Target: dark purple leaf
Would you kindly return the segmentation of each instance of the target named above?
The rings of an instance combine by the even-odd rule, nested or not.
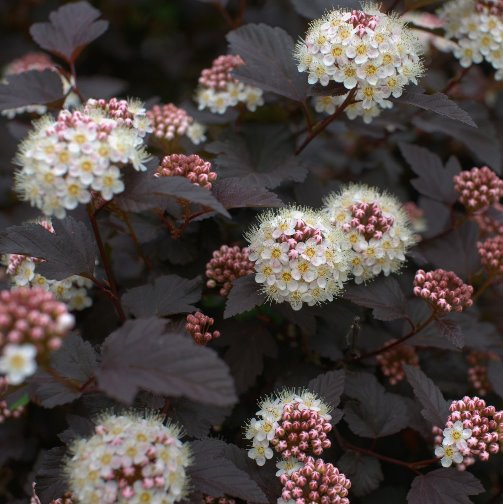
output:
[[[319,375],[308,383],[307,388],[316,393],[330,406],[335,409],[339,405],[342,394],[344,390],[345,380],[345,370],[333,370]]]
[[[308,174],[303,162],[292,154],[294,149],[291,139],[291,133],[282,126],[264,126],[259,129],[245,128],[242,135],[231,135],[226,139],[214,142],[206,146],[206,150],[217,155],[214,161],[220,180],[230,178],[239,178],[242,185],[259,186],[274,189],[284,182],[291,181],[302,182]]]
[[[476,244],[478,239],[478,226],[472,222],[465,222],[463,225],[443,236],[420,244],[418,248],[421,254],[431,263],[437,268],[441,268],[455,272],[461,279],[465,280],[480,269],[480,261]]]
[[[49,15],[49,22],[35,23],[30,28],[30,33],[36,43],[42,48],[64,59],[70,63],[74,62],[83,48],[103,34],[108,29],[108,21],[98,20],[102,13],[85,1],[81,1],[64,5]]]
[[[221,425],[225,418],[230,414],[232,407],[220,407],[207,404],[202,404],[191,401],[187,399],[182,398],[171,401],[169,411],[169,415],[174,421],[183,426],[184,431],[190,436],[198,439],[207,437],[212,426]]]
[[[249,275],[233,281],[233,286],[228,296],[224,313],[224,318],[230,318],[236,315],[250,310],[264,303],[265,301],[265,296],[261,294],[259,284],[255,283],[254,275]]]
[[[87,438],[94,434],[95,424],[90,418],[72,414],[68,414],[66,417],[68,428],[64,431],[58,434],[58,438],[68,446],[75,440],[81,438]]]
[[[337,462],[337,468],[351,480],[351,493],[358,497],[364,496],[377,489],[384,478],[379,460],[350,450],[348,450]]]
[[[332,0],[292,0],[292,3],[296,11],[302,16],[308,19],[316,19],[322,17],[326,12],[334,9],[335,8],[347,9],[351,10],[361,8],[361,3],[357,0],[340,0],[336,1]]]
[[[488,115],[486,108],[481,105],[475,105],[469,104],[466,108],[479,127],[476,129],[454,120],[429,113],[413,118],[413,124],[424,131],[431,133],[442,133],[450,136],[462,143],[481,161],[488,164],[494,170],[499,173],[501,168],[501,151],[496,130]]]
[[[286,319],[293,324],[299,327],[305,334],[310,336],[315,334],[317,327],[317,321],[315,316],[316,314],[315,309],[309,307],[305,307],[300,311],[294,311],[288,303],[283,303],[275,306],[275,312]]]
[[[309,96],[339,96],[347,94],[348,91],[342,83],[338,83],[331,80],[327,86],[319,84],[312,85],[308,87],[307,94]]]
[[[5,462],[11,460],[17,460],[21,459],[28,446],[29,440],[27,438],[25,426],[23,421],[17,420],[18,421],[3,422],[0,429],[0,466],[5,467]]]
[[[463,348],[465,344],[463,335],[459,326],[456,321],[451,319],[445,318],[435,320],[434,325],[438,330],[442,336],[452,343],[455,347],[459,348]]]
[[[257,483],[243,470],[237,467],[233,460],[229,459],[226,455],[228,445],[222,441],[209,439],[201,441],[193,441],[190,445],[194,460],[188,471],[192,484],[200,491],[211,496],[220,497],[225,494],[258,504],[269,502]]]
[[[399,145],[401,153],[408,163],[410,167],[419,177],[411,180],[411,183],[418,192],[434,200],[448,204],[454,203],[458,199],[458,194],[454,188],[453,177],[460,172],[460,165],[455,158],[451,158],[444,168],[440,158],[435,154],[425,148],[409,144],[401,143]]]
[[[216,342],[220,346],[229,346],[224,355],[224,359],[230,368],[238,393],[242,393],[249,389],[256,381],[256,379],[263,371],[265,357],[275,358],[277,354],[277,346],[274,338],[264,326],[256,323],[250,322],[243,327],[242,324],[231,324],[223,329],[223,336]],[[243,355],[247,356],[243,360]]]
[[[444,398],[439,388],[418,368],[407,365],[403,365],[408,381],[412,387],[415,395],[423,407],[421,412],[424,418],[430,422],[434,426],[443,427],[449,414],[449,406],[447,402]]]
[[[175,275],[165,275],[155,279],[154,283],[133,288],[128,290],[122,297],[122,301],[125,308],[137,318],[153,316],[163,317],[175,314],[194,312],[196,308],[190,303],[196,303],[201,299],[202,287],[202,279],[199,277],[189,280]]]
[[[344,417],[351,430],[356,434],[363,437],[378,438],[394,434],[409,426],[408,408],[402,397],[396,394],[386,392],[383,386],[377,381],[376,377],[368,373],[360,372],[353,372],[346,375],[346,383],[345,394],[353,400],[346,402],[344,409]]]
[[[228,2],[228,0],[198,0],[199,2],[206,3],[212,3],[214,4],[215,2],[223,6],[226,6]]]
[[[496,394],[503,398],[503,362],[491,361],[488,365],[488,377],[491,384]]]
[[[37,494],[41,500],[42,504],[49,504],[50,501],[60,498],[68,489],[64,476],[63,465],[64,457],[66,451],[64,447],[56,447],[44,452],[41,457],[38,469],[35,477]]]
[[[394,277],[382,277],[367,285],[352,285],[347,288],[344,294],[345,298],[360,306],[373,309],[373,317],[379,320],[389,321],[406,317],[407,315],[407,304],[406,299],[397,281]]]
[[[133,212],[138,212],[154,208],[165,208],[169,201],[173,202],[177,199],[185,200],[192,203],[196,203],[209,208],[227,217],[230,217],[229,213],[213,195],[210,191],[192,183],[186,178],[177,176],[171,177],[161,177],[157,178],[148,173],[134,171],[127,174],[125,182],[126,190],[116,198],[114,200],[122,210]]]
[[[281,207],[285,205],[278,196],[274,193],[261,186],[256,186],[245,183],[241,178],[227,178],[226,179],[218,180],[213,184],[212,191],[215,198],[227,209],[253,207],[251,208],[264,207]]]
[[[37,266],[37,272],[51,279],[61,280],[72,275],[90,275],[94,273],[97,251],[94,238],[88,227],[83,223],[76,220],[71,217],[67,217],[63,220],[55,219],[53,223],[55,233],[50,232],[37,223],[26,223],[22,225],[9,227],[0,235],[0,253],[6,253],[20,254],[47,260]]]
[[[433,112],[438,115],[447,117],[453,120],[466,124],[471,127],[477,128],[476,124],[468,113],[446,95],[438,92],[430,95],[425,93],[423,89],[417,86],[408,86],[404,92],[400,97],[394,100],[400,103],[415,106],[419,108]]]
[[[126,81],[114,77],[106,76],[95,76],[91,77],[78,77],[78,84],[79,92],[86,98],[100,98],[107,99],[115,96],[119,96],[129,86]]]
[[[469,472],[456,470],[451,468],[442,468],[430,472],[425,475],[417,476],[414,480],[407,496],[407,504],[469,504],[473,502],[468,496],[477,495],[485,491],[479,480]]]
[[[64,93],[61,78],[57,72],[48,69],[43,71],[34,70],[15,75],[9,75],[4,83],[0,83],[0,111],[33,105],[42,105],[52,103],[64,98]]]
[[[294,42],[288,33],[278,27],[274,28],[264,24],[248,24],[229,33],[226,38],[229,44],[231,53],[240,55],[246,63],[233,71],[234,76],[243,82],[294,100],[302,102],[306,98],[307,80],[305,74],[299,73],[293,57]]]
[[[233,404],[236,400],[234,386],[227,367],[213,350],[196,345],[191,339],[180,334],[167,333],[164,320],[153,318],[125,322],[121,328],[113,332],[104,342],[102,352],[102,361],[96,372],[99,388],[112,397],[126,403],[131,403],[140,388],[159,394],[176,397],[182,396],[199,402],[222,406]]]

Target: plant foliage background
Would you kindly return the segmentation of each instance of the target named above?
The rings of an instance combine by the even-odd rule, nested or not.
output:
[[[370,124],[338,117],[296,155],[306,136],[306,111],[311,120],[323,120],[312,108],[312,97],[320,93],[297,69],[292,54],[295,41],[306,32],[308,22],[332,7],[359,8],[358,2],[321,0],[95,1],[96,19],[87,18],[78,10],[61,25],[41,26],[63,2],[24,1],[0,3],[1,66],[32,50],[47,50],[67,73],[75,65],[76,85],[83,98],[138,97],[150,106],[171,102],[185,109],[208,128],[206,141],[196,146],[184,139],[166,151],[153,144],[149,168],[155,168],[163,154],[196,153],[211,162],[219,177],[209,192],[181,180],[146,179],[144,173],[128,172],[123,193],[115,197],[113,210],[104,208],[92,222],[99,226],[104,245],[98,247],[87,213],[81,206],[61,220],[53,219],[54,235],[30,221],[40,216],[37,210],[18,200],[13,190],[15,150],[30,128],[30,114],[0,119],[0,253],[42,257],[41,271],[47,278],[59,280],[75,274],[99,280],[101,287],[92,287],[92,306],[76,313],[76,326],[47,366],[5,397],[10,408],[24,404],[23,415],[0,423],[0,502],[28,503],[34,481],[43,504],[69,491],[61,467],[67,443],[90,433],[96,414],[130,408],[155,410],[181,425],[193,454],[189,502],[201,502],[202,495],[235,497],[240,502],[261,503],[276,502],[281,490],[272,460],[260,468],[247,455],[243,427],[256,412],[258,399],[286,387],[307,388],[319,394],[333,409],[332,447],[322,454],[352,481],[351,503],[498,503],[503,495],[503,460],[500,453],[463,471],[443,468],[434,456],[432,426],[444,427],[450,401],[480,394],[469,380],[470,354],[489,351],[497,357],[485,369],[489,385],[484,400],[503,410],[502,288],[496,279],[488,283],[477,251],[480,229],[459,202],[452,178],[462,170],[485,165],[501,175],[502,90],[489,66],[475,65],[461,79],[458,61],[450,54],[431,46],[425,57],[425,75]],[[236,280],[227,298],[206,285],[206,265],[221,244],[247,246],[244,236],[262,209],[294,204],[319,208],[324,197],[348,182],[360,182],[389,191],[402,202],[414,201],[421,210],[426,226],[401,272],[360,285],[348,284],[342,297],[323,305],[294,311],[286,304],[265,303],[251,275]],[[234,75],[265,91],[265,105],[252,112],[240,108],[221,115],[198,110],[193,98],[200,72],[219,54],[239,54],[246,63]],[[428,322],[427,304],[412,294],[416,270],[448,269],[474,287],[476,301],[470,309]],[[0,110],[45,103],[54,114],[63,104],[63,89],[51,71],[16,77],[0,85]],[[389,340],[406,336],[418,354],[418,366],[405,366],[405,379],[391,385],[374,356]],[[212,317],[221,336],[207,345],[196,345],[184,327],[186,315],[199,310]],[[383,1],[383,10],[435,12],[437,1]],[[179,200],[188,201],[194,211],[188,220]],[[116,285],[112,286],[102,253],[108,258]],[[2,289],[10,289],[8,276],[2,275]],[[166,225],[166,214],[180,229]],[[441,28],[423,29],[441,36]]]

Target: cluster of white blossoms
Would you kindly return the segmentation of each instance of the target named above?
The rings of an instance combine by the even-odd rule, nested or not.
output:
[[[416,238],[406,212],[395,198],[368,186],[357,184],[351,184],[337,193],[332,194],[326,198],[324,211],[333,227],[342,231],[344,238],[341,243],[343,248],[349,253],[350,267],[355,283],[360,284],[382,273],[386,276],[393,272],[398,271],[405,260],[405,253],[415,243]]]
[[[2,257],[2,262],[6,267],[6,272],[9,277],[13,286],[18,287],[34,287],[41,288],[52,293],[56,299],[65,302],[69,309],[79,311],[91,306],[92,300],[87,291],[92,288],[92,281],[86,278],[77,275],[73,275],[62,280],[57,280],[49,279],[39,273],[36,272],[36,266],[44,261],[37,258],[16,254],[7,254]],[[46,220],[42,220],[38,223],[49,232],[54,233],[54,230],[50,221]]]
[[[245,84],[233,77],[232,72],[235,68],[245,63],[239,55],[222,55],[214,60],[211,68],[203,70],[199,79],[199,85],[195,97],[200,111],[208,107],[212,113],[224,114],[227,108],[243,103],[249,111],[255,111],[257,107],[264,104],[263,95],[263,91],[259,88]]]
[[[503,80],[503,6],[499,0],[453,0],[444,4],[437,12],[440,19],[444,22],[445,34],[446,38],[457,42],[457,46],[453,51],[456,58],[460,61],[460,65],[466,69],[474,63],[480,63],[484,60],[491,64],[496,71],[495,80]]]
[[[274,451],[283,457],[276,464],[278,477],[285,473],[289,475],[302,467],[305,460],[311,455],[318,455],[331,446],[327,436],[332,427],[330,423],[331,418],[329,406],[320,399],[316,394],[306,390],[297,391],[293,390],[285,390],[275,396],[269,397],[258,403],[259,409],[256,413],[256,418],[252,418],[247,425],[245,432],[245,438],[251,442],[251,447],[248,451],[248,456],[260,466],[273,457]]]
[[[77,501],[84,504],[139,504],[143,503],[156,504],[171,504],[182,500],[186,494],[187,484],[186,469],[191,460],[189,447],[180,441],[180,431],[176,426],[163,425],[161,416],[154,415],[144,417],[133,414],[117,415],[106,415],[98,420],[94,435],[88,439],[77,439],[71,447],[71,454],[66,463],[66,472],[71,492]]]
[[[341,245],[344,239],[343,232],[331,226],[326,216],[311,210],[293,207],[276,211],[268,211],[261,215],[259,224],[248,233],[247,238],[249,242],[249,258],[254,264],[256,282],[263,285],[263,291],[269,299],[279,303],[288,302],[294,310],[300,310],[304,302],[311,306],[333,300],[334,296],[340,294],[349,269],[348,255]]]
[[[83,108],[76,111],[62,110],[55,120],[49,116],[45,116],[34,124],[34,129],[22,143],[16,159],[21,168],[16,174],[15,187],[21,198],[28,201],[47,215],[64,218],[67,210],[75,209],[78,205],[90,202],[93,191],[107,202],[124,190],[121,171],[124,166],[130,164],[138,171],[146,170],[144,163],[149,157],[144,146],[144,135],[152,130],[143,105],[137,101],[118,100],[113,97],[110,101],[89,99]]]
[[[342,83],[347,92],[338,96],[319,97],[315,99],[316,111],[333,113],[353,89],[354,97],[345,111],[350,120],[362,115],[365,122],[369,122],[384,109],[393,107],[389,97],[400,97],[405,86],[411,82],[417,84],[417,79],[423,72],[420,43],[403,20],[393,15],[387,15],[379,11],[378,7],[370,3],[364,6],[362,10],[334,10],[312,22],[304,39],[297,44],[295,52],[299,72],[308,72],[308,83],[326,86],[332,81]]]

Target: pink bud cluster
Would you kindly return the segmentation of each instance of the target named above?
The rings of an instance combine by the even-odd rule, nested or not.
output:
[[[477,0],[475,8],[476,8],[477,12],[481,12],[483,13],[487,12],[494,15],[498,16],[503,17],[503,5],[501,0]]]
[[[492,386],[488,376],[488,363],[491,361],[499,361],[500,357],[493,352],[481,351],[471,351],[466,357],[468,368],[468,381],[475,391],[480,395],[486,395],[492,391]]]
[[[210,328],[214,323],[214,319],[209,317],[198,311],[194,314],[187,315],[185,328],[189,332],[196,343],[200,345],[204,345],[215,339],[220,338],[220,332],[216,331],[210,332]]]
[[[297,401],[284,406],[282,416],[275,431],[275,435],[271,442],[276,451],[281,454],[283,458],[287,459],[293,457],[303,462],[308,458],[307,453],[309,451],[318,456],[322,454],[324,449],[330,448],[331,443],[326,434],[332,430],[332,424],[320,415],[319,412],[305,407],[305,405]]]
[[[40,288],[20,288],[16,289],[0,291],[0,349],[9,344],[20,345],[26,343],[34,345],[40,358],[44,355],[59,348],[62,343],[62,339],[66,336],[74,321],[73,316],[69,314],[65,304],[56,300],[52,293]]]
[[[480,258],[482,264],[489,274],[497,276],[503,275],[503,235],[497,235],[477,244]]]
[[[297,504],[349,504],[348,493],[352,482],[333,465],[325,462],[321,459],[315,459],[312,457],[308,457],[305,462],[303,467],[289,475],[285,473],[279,477],[283,487],[282,492],[282,502],[291,502]]]
[[[48,69],[54,69],[54,63],[47,54],[40,52],[30,52],[19,58],[14,60],[7,65],[4,71],[4,75],[16,75],[33,70],[42,71]]]
[[[376,359],[380,367],[382,372],[388,379],[391,385],[394,385],[405,378],[405,373],[402,365],[406,364],[415,367],[419,367],[419,358],[413,346],[404,344],[394,346],[394,347],[377,355]],[[397,340],[393,339],[386,342],[385,347],[395,342]]]
[[[480,168],[475,167],[468,171],[463,171],[454,177],[454,186],[459,195],[459,200],[465,207],[468,211],[473,213],[487,210],[493,204],[498,203],[503,194],[503,182],[489,167],[485,166]]]
[[[221,496],[223,497],[218,497],[204,496],[202,500],[201,504],[236,504],[236,503],[235,499],[229,497]]]
[[[499,219],[492,215],[488,212],[481,214],[476,214],[472,216],[472,219],[478,224],[481,234],[485,236],[495,234],[499,234],[503,235],[503,219]],[[503,207],[497,204],[490,208],[503,213]]]
[[[447,313],[453,311],[458,312],[462,312],[465,308],[469,308],[473,303],[472,299],[473,290],[472,286],[464,283],[454,272],[438,269],[433,271],[427,272],[423,270],[418,270],[415,276],[413,294],[422,298],[428,302],[436,312],[443,312]]]
[[[366,14],[365,12],[358,10],[353,10],[350,15],[348,22],[352,24],[359,36],[362,37],[366,34],[373,32],[376,28],[378,24],[377,16]]]
[[[147,117],[151,121],[153,128],[152,135],[160,140],[173,140],[177,135],[180,136],[186,135],[190,127],[194,122],[193,117],[188,114],[184,109],[177,107],[171,103],[153,106],[147,113]]]
[[[232,282],[238,278],[252,274],[254,270],[253,262],[249,261],[249,254],[248,249],[237,246],[222,245],[219,249],[213,252],[211,260],[207,263],[206,267],[207,287],[212,288],[220,285],[220,295],[226,297],[229,293],[232,287]]]
[[[129,110],[129,104],[127,100],[121,100],[114,97],[109,100],[101,99],[89,99],[87,102],[86,107],[91,108],[98,108],[107,113],[107,115],[116,120],[118,124],[133,127],[134,119],[134,115]]]
[[[450,408],[450,414],[446,423],[446,428],[452,428],[457,421],[462,422],[463,428],[471,430],[471,436],[466,441],[467,445],[466,449],[460,450],[463,457],[463,461],[457,468],[463,470],[468,466],[473,464],[477,458],[482,461],[487,461],[491,454],[495,454],[499,453],[503,444],[503,411],[497,411],[494,406],[487,406],[485,401],[477,397],[472,397],[466,396],[461,400],[456,400],[451,403]],[[436,436],[435,443],[439,447],[442,443],[442,429],[435,427],[433,432]]]
[[[212,62],[211,68],[205,69],[201,72],[199,79],[199,84],[207,88],[221,91],[227,88],[228,83],[235,83],[239,82],[231,75],[232,70],[239,66],[244,64],[243,59],[238,55],[221,55]]]
[[[173,154],[164,157],[160,165],[156,171],[155,176],[158,177],[179,176],[184,177],[194,184],[209,190],[212,188],[212,183],[216,180],[217,176],[216,172],[212,171],[212,166],[210,162],[203,160],[200,156],[196,155]]]
[[[385,232],[389,231],[393,225],[394,221],[393,216],[385,217],[383,214],[379,204],[377,202],[369,203],[361,202],[351,206],[350,209],[352,216],[352,218],[350,222],[343,225],[342,227],[345,232],[355,229],[359,233],[363,235],[368,242],[371,239],[380,240]]]
[[[296,248],[299,243],[304,243],[311,239],[318,245],[322,243],[324,239],[324,236],[321,230],[309,225],[302,219],[298,218],[295,223],[294,228],[294,234],[289,234],[283,233],[277,237],[276,241],[280,243],[287,243],[289,246],[288,256],[290,260],[297,260],[301,254],[299,252]]]

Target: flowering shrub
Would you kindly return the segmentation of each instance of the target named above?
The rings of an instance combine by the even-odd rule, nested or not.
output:
[[[177,2],[132,2],[72,0],[63,2],[0,3],[0,132],[0,502],[43,504],[404,504],[497,504],[503,496],[503,313],[503,158],[501,153],[502,2],[493,0],[384,0],[378,3],[355,0],[188,0]]]

